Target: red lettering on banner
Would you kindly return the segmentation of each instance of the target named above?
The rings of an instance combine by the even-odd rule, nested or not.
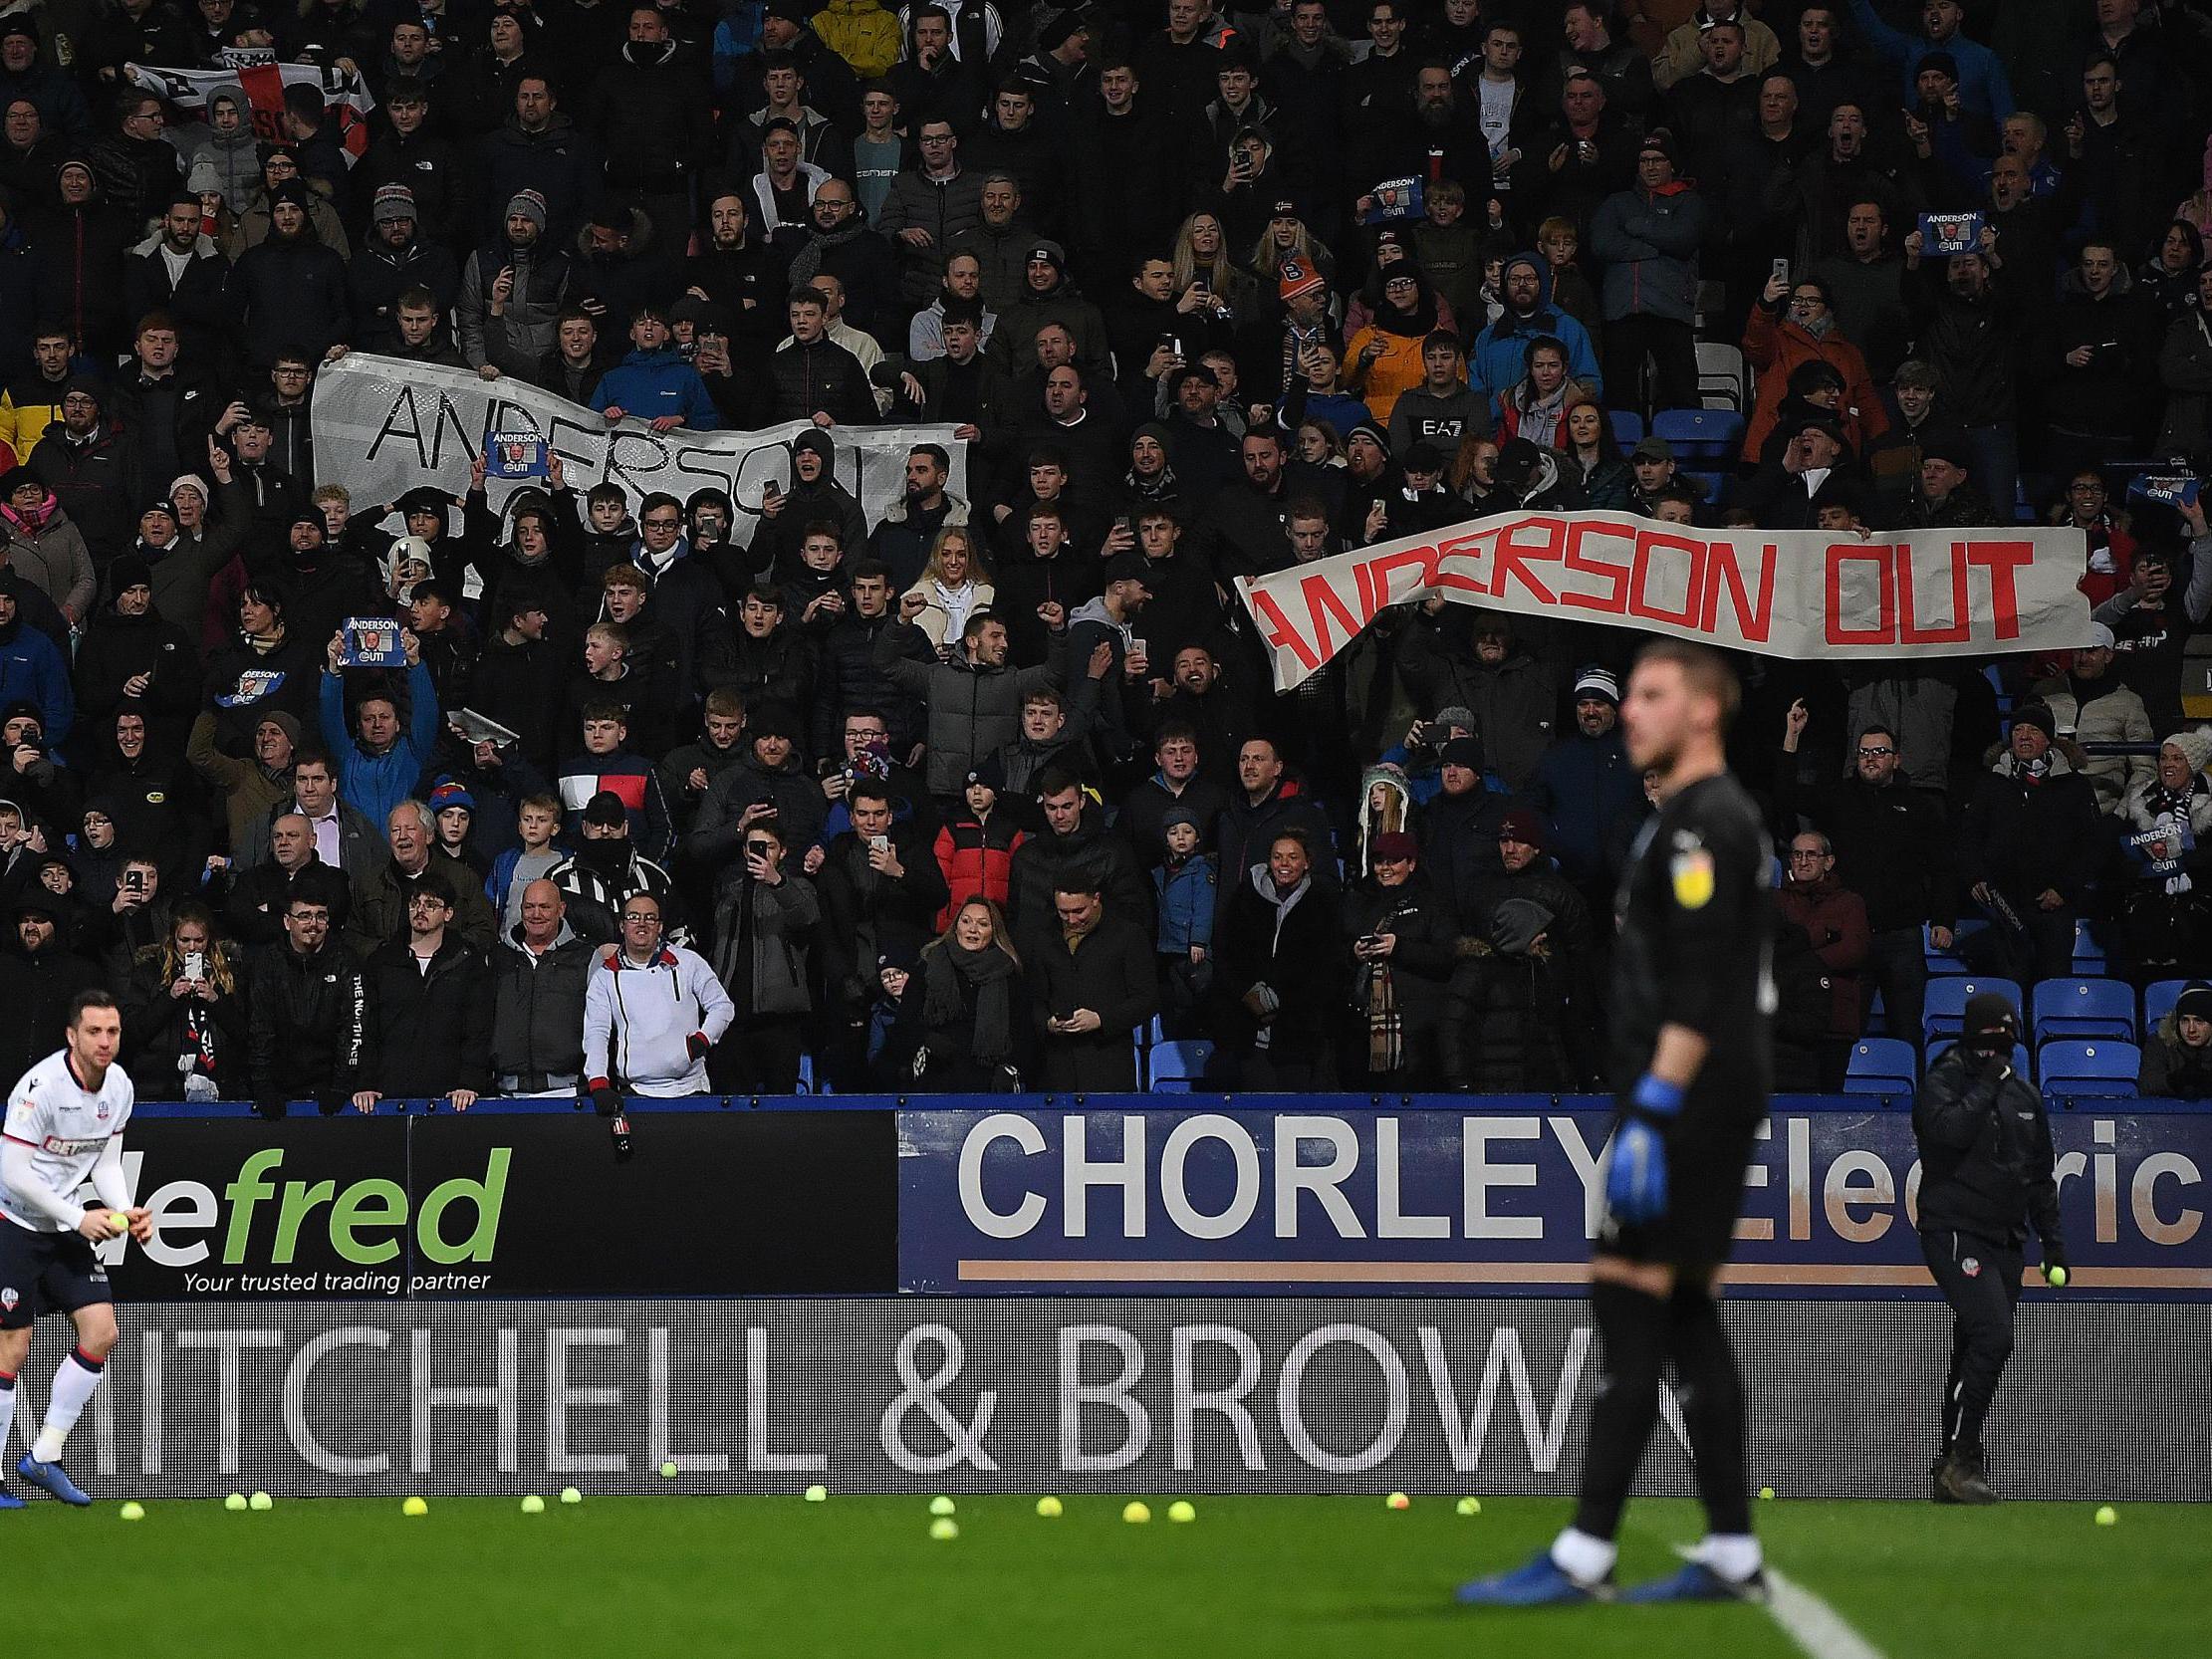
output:
[[[1662,532],[1639,532],[1628,609],[1630,614],[1687,628],[1695,627],[1702,605],[1707,548],[1703,541]],[[1644,597],[1654,553],[1680,553],[1688,559],[1689,571],[1684,599],[1679,612],[1659,609]]]
[[[1746,644],[1766,642],[1771,636],[1774,590],[1778,550],[1774,544],[1765,544],[1755,596],[1747,591],[1736,545],[1728,540],[1709,543],[1702,624],[1705,632],[1713,633],[1724,587],[1728,590],[1739,633]]]
[[[2033,545],[2024,541],[1978,541],[1954,545],[1954,560],[1963,546],[1966,564],[1989,567],[1994,636],[2002,640],[2018,638],[2020,634],[2019,602],[2014,577],[2015,571],[2030,567],[2034,561]]]
[[[1968,640],[1971,634],[1971,620],[1967,592],[1967,565],[1963,544],[1952,543],[1950,555],[1951,595],[1954,621],[1948,627],[1920,626],[1917,619],[1914,592],[1914,567],[1909,546],[1897,549],[1897,576],[1900,616],[1899,642],[1910,644],[1946,643]]]
[[[1889,644],[1895,641],[1896,615],[1893,561],[1899,550],[1887,544],[1832,544],[1827,551],[1825,622],[1827,642],[1833,645],[1860,646]],[[1856,628],[1844,626],[1841,574],[1845,564],[1874,564],[1879,578],[1878,614],[1872,627]]]
[[[1332,617],[1343,629],[1348,644],[1374,614],[1371,605],[1362,616],[1353,617],[1337,587],[1326,574],[1317,574],[1306,577],[1301,584],[1301,592],[1307,606],[1316,644],[1325,659],[1335,654],[1338,647],[1331,642],[1330,624]]]
[[[1433,547],[1420,550],[1430,561],[1425,588],[1439,592],[1446,590],[1487,596],[1492,592],[1479,572],[1480,558],[1496,535],[1495,531],[1484,531],[1469,535],[1444,538]],[[1477,567],[1473,575],[1447,569],[1447,564],[1463,563]]]
[[[1564,605],[1618,614],[1624,609],[1629,578],[1629,566],[1610,562],[1586,551],[1586,544],[1598,537],[1619,538],[1633,545],[1636,533],[1632,526],[1615,523],[1598,524],[1578,523],[1568,527],[1564,566],[1571,575],[1592,575],[1606,582],[1610,593],[1585,592],[1563,586],[1559,601]]]
[[[1543,517],[1520,520],[1510,525],[1499,535],[1490,592],[1503,597],[1509,579],[1516,577],[1530,595],[1545,604],[1558,603],[1558,596],[1540,582],[1528,566],[1532,558],[1553,563],[1560,561],[1564,524],[1556,518]],[[1516,539],[1524,529],[1533,529],[1544,537],[1541,545],[1523,544]]]
[[[1361,566],[1362,582],[1371,586],[1361,588],[1363,596],[1371,592],[1370,609],[1379,609],[1391,603],[1392,576],[1401,569],[1411,566],[1420,572],[1418,585],[1413,592],[1405,594],[1404,598],[1416,598],[1432,585],[1437,555],[1436,548],[1424,545],[1373,558]]]
[[[1326,660],[1294,628],[1271,593],[1247,585],[1245,595],[1250,606],[1265,624],[1264,638],[1271,648],[1289,648],[1309,673],[1319,669]]]

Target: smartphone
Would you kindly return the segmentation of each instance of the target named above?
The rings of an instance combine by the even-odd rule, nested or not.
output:
[[[181,966],[181,977],[190,980],[197,980],[205,977],[205,962],[203,953],[195,951],[184,954]]]
[[[1380,943],[1381,935],[1369,933],[1359,936],[1355,942],[1360,947],[1371,949]]]
[[[871,850],[887,850],[889,846],[889,840],[887,834],[874,834],[869,836],[868,844]]]
[[[123,884],[125,889],[132,891],[142,891],[144,887],[144,873],[143,869],[133,867],[125,870],[123,876]]]
[[[1772,264],[1772,279],[1787,285],[1791,280],[1791,270],[1790,261],[1786,258],[1776,258]]]

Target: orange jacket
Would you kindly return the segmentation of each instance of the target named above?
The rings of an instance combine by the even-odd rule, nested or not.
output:
[[[1888,430],[1889,418],[1859,350],[1835,330],[1820,339],[1762,303],[1754,303],[1742,342],[1743,351],[1757,377],[1757,392],[1742,451],[1745,462],[1759,464],[1795,370],[1805,362],[1824,361],[1843,378],[1844,393],[1837,413],[1854,457],[1863,458],[1867,444]]]

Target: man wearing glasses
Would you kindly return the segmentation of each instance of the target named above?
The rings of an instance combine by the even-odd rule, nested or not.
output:
[[[1842,335],[1829,285],[1819,276],[1801,276],[1793,283],[1785,270],[1776,270],[1751,310],[1741,344],[1746,357],[1758,374],[1758,393],[1745,437],[1743,458],[1753,465],[1760,464],[1796,371],[1808,364],[1821,363],[1835,371],[1843,388],[1832,410],[1853,455],[1865,455],[1868,445],[1888,431],[1889,418],[1859,348]]]
[[[661,1098],[708,1092],[705,1057],[733,1021],[737,1010],[708,963],[695,952],[663,942],[661,901],[649,892],[630,894],[619,911],[620,937],[615,949],[594,970],[587,990],[584,1026],[586,1090],[602,1116],[616,1116],[624,1092]]]
[[[1956,909],[1951,842],[1939,797],[1914,787],[1902,769],[1900,740],[1886,725],[1868,724],[1855,736],[1849,775],[1810,788],[1800,781],[1798,750],[1812,717],[1802,699],[1787,713],[1781,760],[1775,771],[1775,802],[1785,824],[1795,827],[1800,814],[1826,834],[1833,849],[1836,879],[1863,898],[1870,938],[1859,981],[1862,994],[1881,994],[1888,1031],[1918,1047],[1927,978],[1922,927],[1927,924],[1927,940],[1943,950],[1952,946]]]

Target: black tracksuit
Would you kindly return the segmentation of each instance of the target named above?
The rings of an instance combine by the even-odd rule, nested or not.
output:
[[[1914,1127],[1923,1165],[1917,1218],[1924,1256],[1955,1316],[1953,1345],[1942,1410],[1942,1448],[1980,1458],[1982,1426],[2013,1344],[2013,1315],[2023,1272],[2022,1242],[2031,1222],[2041,1242],[2047,1267],[2067,1260],[2060,1228],[2052,1136],[2041,1093],[2002,1059],[1986,1060],[1961,1043],[1930,1066],[1915,1101]]]

